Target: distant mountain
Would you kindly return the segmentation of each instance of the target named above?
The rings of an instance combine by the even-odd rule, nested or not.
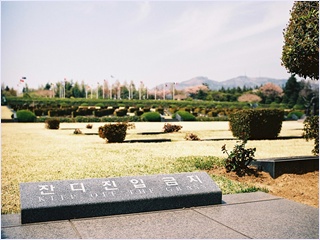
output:
[[[201,77],[196,77],[176,84],[176,88],[177,90],[181,90],[189,87],[201,85],[204,83],[208,85],[210,89],[214,90],[218,90],[224,87],[225,89],[238,87],[243,88],[244,86],[253,88],[257,86],[259,87],[264,84],[269,82],[273,83],[282,87],[286,84],[287,80],[288,79],[276,79],[264,77],[253,77],[241,76],[220,82],[213,80],[211,80],[206,77],[199,76]],[[162,90],[163,86],[164,85],[158,85],[157,88]],[[165,83],[169,86],[173,83]]]

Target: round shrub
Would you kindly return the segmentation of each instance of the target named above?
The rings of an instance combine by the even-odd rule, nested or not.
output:
[[[20,110],[18,111],[17,112],[17,116],[18,122],[35,122],[36,118],[36,115],[32,112],[28,110]]]
[[[145,112],[147,113],[143,113],[141,116],[141,120],[143,121],[152,122],[159,122],[161,121],[161,117],[159,113],[157,112]]]
[[[174,114],[178,114],[181,118],[183,121],[196,121],[196,117],[194,115],[187,111],[180,111],[182,110],[178,111]]]
[[[241,110],[234,113],[230,114],[229,119],[230,128],[234,136],[240,139],[246,140],[275,139],[281,131],[282,123],[284,117],[284,113],[282,110],[274,109],[259,109],[251,110]]]
[[[304,115],[303,112],[299,111],[293,111],[289,113],[287,117],[287,119],[297,120],[299,119]]]
[[[104,104],[102,103],[98,103],[94,106],[104,108]]]

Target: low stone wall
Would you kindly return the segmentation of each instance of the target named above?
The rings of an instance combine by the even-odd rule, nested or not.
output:
[[[317,156],[298,156],[296,157],[286,157],[276,158],[262,159],[252,162],[251,165],[256,166],[258,169],[269,173],[272,178],[276,178],[280,176],[285,173],[303,174],[304,173],[311,172],[319,170],[319,157]]]

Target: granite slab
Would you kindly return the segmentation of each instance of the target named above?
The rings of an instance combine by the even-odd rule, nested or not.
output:
[[[138,176],[96,179],[68,180],[62,181],[23,183],[20,184],[21,209],[21,223],[28,223],[90,217],[103,216],[161,210],[217,204],[222,203],[222,193],[217,185],[206,172],[195,172],[191,173],[169,174],[162,175]]]

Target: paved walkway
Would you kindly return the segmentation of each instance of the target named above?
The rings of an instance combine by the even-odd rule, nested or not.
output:
[[[228,239],[235,238],[258,238],[295,239],[299,238],[308,239],[319,239],[319,209],[261,192],[247,193],[228,195],[223,195],[223,204],[219,205],[143,213],[92,218],[29,224],[20,224],[20,214],[2,215],[1,224],[1,238],[16,238],[25,239],[48,238],[60,239],[69,238],[75,239],[86,238],[113,239],[117,238],[126,239],[132,238],[136,239],[141,238],[171,239],[210,238]]]

